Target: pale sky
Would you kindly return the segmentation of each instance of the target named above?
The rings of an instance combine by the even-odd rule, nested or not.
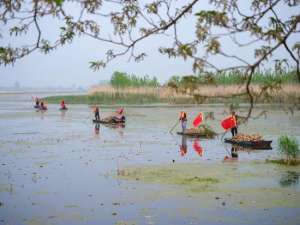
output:
[[[192,74],[192,61],[185,61],[181,58],[177,59],[170,59],[166,56],[159,53],[157,49],[161,46],[170,46],[172,43],[166,38],[160,36],[156,36],[138,44],[137,50],[141,49],[145,51],[148,56],[141,63],[128,62],[128,56],[118,58],[110,63],[105,69],[95,72],[90,69],[88,62],[102,57],[109,48],[107,44],[96,41],[86,37],[79,37],[75,39],[72,44],[68,44],[46,55],[36,52],[18,61],[14,65],[0,66],[0,86],[12,86],[17,80],[22,86],[33,87],[60,86],[68,87],[73,85],[87,87],[97,83],[102,80],[109,80],[111,75],[115,71],[122,71],[139,75],[145,75],[156,76],[160,82],[165,82],[171,75],[183,75]],[[194,14],[198,9],[206,10],[210,8],[209,4],[205,1],[200,1],[194,11],[189,17],[184,19],[179,25],[179,36],[184,39],[188,39],[195,36],[194,32],[196,19]],[[242,50],[230,44],[230,40],[224,40],[222,43],[222,49],[238,55],[246,59],[253,59],[253,52],[248,49]],[[47,21],[39,21],[41,25],[46,31],[48,36],[55,36],[57,29],[57,24]],[[280,16],[284,17],[299,13],[299,6],[291,8],[283,8],[280,12]],[[28,38],[24,38],[20,41],[15,43],[13,39],[6,37],[0,40],[0,46],[6,43],[14,44],[26,40],[30,40],[35,34],[31,33]],[[282,49],[277,49],[276,56],[289,58],[289,55]],[[227,66],[229,62],[222,59],[216,58],[216,63],[221,66]],[[291,37],[291,42],[299,41],[300,37],[298,34]],[[109,29],[108,25],[104,24],[102,30],[107,33]],[[76,13],[76,9],[71,9]],[[246,39],[248,37],[240,37]]]

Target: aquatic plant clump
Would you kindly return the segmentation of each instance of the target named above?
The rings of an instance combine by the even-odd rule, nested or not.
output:
[[[209,192],[216,189],[217,185],[221,183],[222,177],[216,176],[215,172],[210,173],[204,169],[204,165],[181,164],[177,165],[173,164],[174,165],[157,165],[154,167],[151,166],[147,167],[137,167],[127,168],[118,171],[118,177],[124,179],[140,181],[140,182],[153,183],[176,185],[188,188],[189,191],[194,192]]]
[[[290,186],[297,185],[299,181],[299,173],[295,171],[288,171],[284,174],[283,174],[279,182],[282,187],[288,187]]]
[[[174,183],[183,185],[198,184],[205,183],[208,184],[215,184],[219,182],[219,180],[215,178],[207,177],[202,177],[194,176],[196,177],[191,177],[179,179]]]
[[[207,125],[201,125],[195,128],[191,128],[186,130],[185,133],[191,135],[196,134],[194,135],[198,134],[202,134],[201,135],[206,137],[208,138],[212,138],[218,134],[209,126]]]
[[[278,151],[283,155],[286,157],[286,163],[289,164],[293,161],[296,161],[300,152],[298,141],[294,138],[286,136],[281,136],[278,141]]]
[[[266,163],[272,163],[282,165],[286,165],[287,163],[288,162],[284,159],[266,159]],[[290,161],[288,165],[292,166],[296,166],[300,165],[300,160],[293,160],[291,161]]]

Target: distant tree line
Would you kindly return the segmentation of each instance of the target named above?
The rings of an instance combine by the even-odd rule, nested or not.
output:
[[[238,71],[227,71],[229,72],[211,73],[200,73],[197,75],[188,75],[182,76],[174,75],[166,82],[166,86],[176,89],[184,89],[188,88],[194,90],[200,85],[226,85],[243,84],[247,78],[244,74]],[[258,71],[253,74],[252,83],[257,84],[268,85],[288,83],[297,83],[297,74],[295,70],[288,70],[284,71],[277,72],[271,71]]]
[[[118,88],[133,87],[157,87],[160,85],[156,77],[155,76],[151,77],[147,75],[141,77],[134,74],[128,74],[124,72],[115,71],[112,75],[110,82],[110,84],[114,87]]]

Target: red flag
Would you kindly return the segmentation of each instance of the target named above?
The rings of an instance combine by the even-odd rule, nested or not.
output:
[[[198,156],[202,156],[203,154],[203,148],[201,147],[198,139],[195,139],[194,144],[193,142],[193,147],[195,151],[200,155]]]
[[[203,120],[203,114],[201,111],[195,119],[194,119],[193,123],[194,127],[196,127],[200,125]]]
[[[235,127],[235,123],[233,118],[231,117],[229,117],[225,119],[221,122],[221,125],[225,130],[230,129],[234,127]]]

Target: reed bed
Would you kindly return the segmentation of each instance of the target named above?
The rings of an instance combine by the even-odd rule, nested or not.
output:
[[[185,89],[185,93],[180,92],[168,87],[136,87],[118,88],[108,85],[98,85],[90,88],[87,95],[79,95],[55,96],[47,97],[46,101],[50,103],[58,103],[63,99],[69,104],[148,104],[157,103],[180,104],[214,103],[229,103],[236,102],[241,103],[249,101],[248,96],[244,94],[246,90],[244,85],[199,85],[196,90]],[[261,85],[257,84],[251,86],[251,90],[258,103],[293,103],[300,99],[300,85],[296,84],[285,84],[279,89],[266,91],[264,94],[258,97],[261,90]]]

